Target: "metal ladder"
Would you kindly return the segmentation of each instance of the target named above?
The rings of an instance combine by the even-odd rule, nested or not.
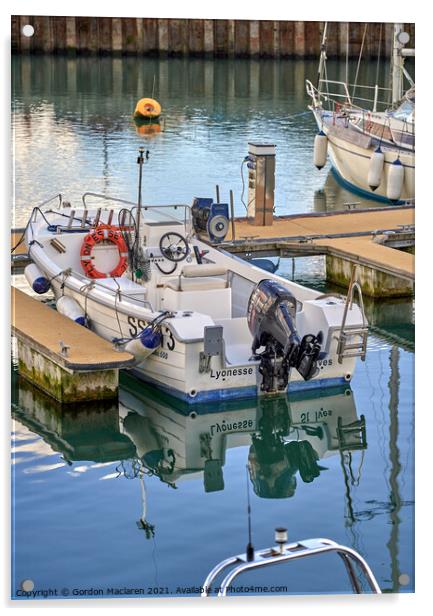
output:
[[[368,326],[366,320],[362,292],[360,285],[356,278],[357,270],[357,265],[353,266],[340,330],[338,338],[337,350],[338,362],[341,364],[344,358],[355,357],[360,357],[362,361],[365,361],[367,348]],[[363,323],[361,327],[355,326],[346,326],[348,311],[352,309],[355,290],[358,293],[359,305],[362,315]],[[353,337],[358,337],[359,341],[353,342]]]

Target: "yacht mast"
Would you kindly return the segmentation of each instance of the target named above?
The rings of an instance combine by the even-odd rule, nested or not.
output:
[[[320,49],[321,49],[319,65],[318,70],[317,82],[316,87],[320,92],[320,83],[323,76],[323,72],[327,57],[326,56],[327,31],[328,24],[329,23],[325,22],[322,37],[321,45]]]

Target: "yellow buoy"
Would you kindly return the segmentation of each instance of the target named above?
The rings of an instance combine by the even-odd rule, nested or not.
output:
[[[137,102],[134,114],[134,116],[149,118],[157,118],[161,113],[161,105],[156,100],[149,98],[142,98]]]

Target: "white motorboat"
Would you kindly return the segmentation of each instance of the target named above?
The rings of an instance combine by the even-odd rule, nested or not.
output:
[[[207,220],[212,237],[221,239],[227,230],[228,221],[209,199],[197,199],[193,208],[186,205],[153,206],[136,204],[86,192],[81,209],[75,209],[59,197],[59,206],[54,209],[35,208],[25,230],[25,240],[33,263],[26,268],[26,276],[35,291],[44,292],[51,288],[60,312],[86,326],[121,349],[126,349],[135,356],[134,374],[190,403],[250,397],[346,383],[352,379],[357,357],[365,358],[368,328],[359,287],[355,282],[347,296],[325,295],[260,269],[215,247],[200,237],[202,220]],[[101,207],[89,207],[90,199],[101,202]],[[353,300],[354,290],[359,292],[360,307]]]
[[[327,79],[326,56],[327,24],[324,29],[317,84],[313,85],[311,81],[306,82],[307,92],[311,99],[310,108],[314,115],[319,131],[314,143],[314,162],[319,169],[323,167],[329,154],[333,170],[340,182],[348,189],[369,198],[394,204],[414,201],[415,195],[415,84],[404,65],[405,57],[414,55],[414,50],[404,48],[409,39],[401,24],[395,24],[392,64],[392,88],[369,86],[348,83],[348,71],[346,67],[346,82]],[[385,99],[389,92],[390,100],[379,100],[379,96]],[[405,80],[409,88],[404,92]],[[366,24],[364,38],[368,29]]]

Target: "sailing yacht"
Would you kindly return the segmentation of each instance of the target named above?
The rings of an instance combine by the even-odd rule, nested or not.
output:
[[[391,70],[392,88],[349,84],[347,76],[345,82],[327,79],[326,56],[327,24],[325,24],[322,42],[317,84],[306,81],[307,93],[311,99],[309,107],[315,118],[319,131],[315,138],[314,151],[314,164],[320,169],[325,166],[329,154],[333,171],[339,181],[351,191],[371,199],[394,204],[413,202],[415,197],[415,83],[404,65],[405,57],[414,56],[414,50],[404,47],[409,41],[409,35],[403,31],[403,24],[395,24]],[[387,94],[391,95],[391,104],[380,98],[386,98]],[[363,93],[356,97],[356,91]],[[363,43],[367,28],[366,24]]]

